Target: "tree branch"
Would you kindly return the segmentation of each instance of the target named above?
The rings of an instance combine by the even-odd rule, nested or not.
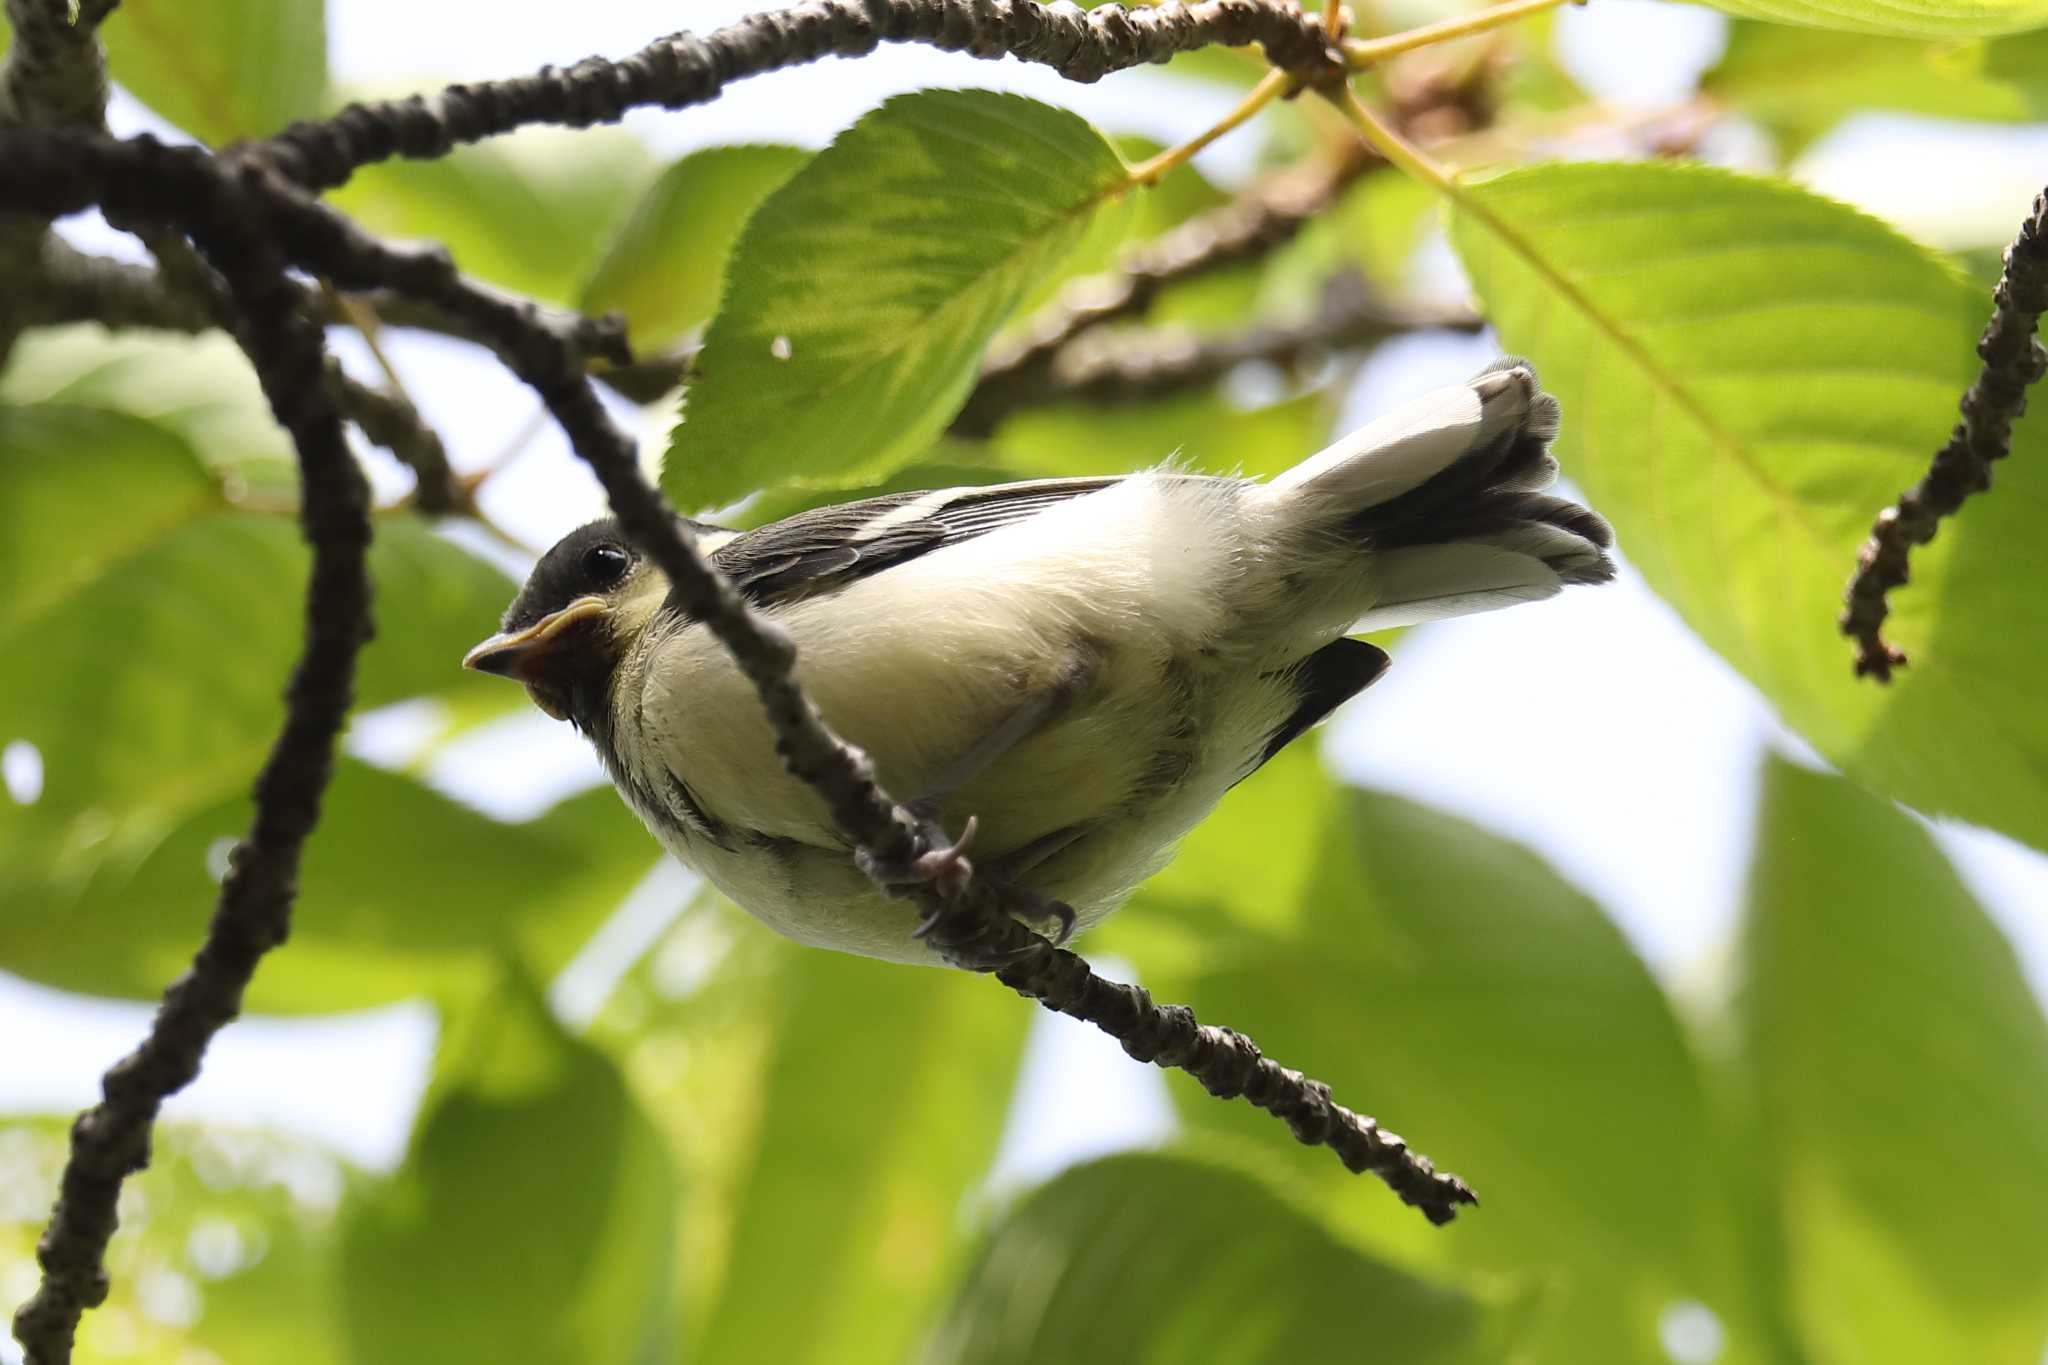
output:
[[[1943,517],[1954,514],[1970,495],[1990,488],[1993,463],[2009,455],[2012,425],[2026,409],[2026,390],[2048,369],[2048,353],[2034,336],[2041,316],[2048,308],[2048,192],[2043,192],[2005,254],[2005,268],[1994,293],[1994,310],[1976,348],[1984,367],[1959,402],[1961,416],[1945,445],[1935,454],[1927,476],[1879,514],[1845,591],[1846,609],[1839,620],[1840,630],[1857,643],[1855,673],[1888,683],[1893,669],[1907,665],[1906,653],[1882,638],[1882,625],[1889,612],[1887,593],[1908,582],[1910,550],[1933,539]]]
[[[298,266],[346,288],[395,290],[431,304],[478,332],[542,398],[580,456],[592,466],[628,536],[665,572],[680,606],[719,637],[760,695],[788,770],[822,795],[847,842],[879,864],[899,864],[926,851],[918,823],[879,787],[867,756],[835,736],[794,680],[794,646],[785,630],[754,613],[693,545],[683,524],[641,472],[633,443],[609,418],[582,372],[574,336],[551,327],[543,310],[464,280],[443,249],[396,248],[380,242],[252,162],[226,172],[195,150],[164,147],[147,138],[118,143],[52,133],[41,141],[63,148],[63,160],[101,170],[107,196],[177,196],[191,184],[231,174],[244,214]],[[1110,1031],[1134,1055],[1190,1071],[1217,1095],[1242,1095],[1286,1120],[1301,1141],[1330,1145],[1353,1171],[1372,1171],[1434,1222],[1448,1222],[1472,1192],[1369,1120],[1331,1102],[1326,1087],[1258,1056],[1250,1042],[1228,1031],[1202,1028],[1184,1008],[1156,1006],[1142,990],[1101,980],[1078,958],[1022,927],[1001,910],[993,893],[971,878],[956,888],[923,887],[915,894],[935,945],[962,967],[997,973],[1012,989]],[[0,135],[0,167],[6,166],[18,140]]]
[[[205,194],[153,208],[178,213],[218,267],[245,322],[239,338],[279,419],[298,449],[304,486],[303,527],[314,554],[307,592],[306,645],[287,688],[287,718],[254,787],[255,813],[249,834],[236,847],[204,942],[189,969],[170,985],[144,1042],[104,1076],[102,1101],[75,1121],[58,1200],[38,1249],[43,1281],[13,1319],[29,1365],[63,1365],[71,1358],[77,1321],[109,1293],[103,1254],[116,1225],[121,1182],[148,1163],[151,1126],[164,1100],[194,1079],[212,1036],[239,1013],[242,995],[261,957],[286,937],[303,843],[315,825],[352,690],[355,660],[370,631],[366,554],[370,537],[369,494],[321,381],[322,337],[300,313],[280,255],[251,231],[227,184],[193,185]],[[99,201],[107,188],[103,166],[84,167],[62,152],[75,138],[0,137],[0,200],[53,216]]]
[[[1292,367],[1311,354],[1371,348],[1393,335],[1427,328],[1477,332],[1485,325],[1475,313],[1462,308],[1401,308],[1374,298],[1356,273],[1346,273],[1328,280],[1318,314],[1298,324],[1261,326],[1221,337],[1200,338],[1174,329],[1148,333],[1087,334],[1068,344],[1043,365],[1010,372],[1002,383],[980,385],[950,428],[952,435],[985,440],[1008,417],[1025,408],[1065,402],[1109,406],[1138,402],[1210,385],[1243,363],[1264,362]]]
[[[6,0],[6,14],[14,36],[0,71],[0,126],[49,125],[100,128],[107,96],[104,55],[96,36],[96,26],[118,0],[84,0],[74,17],[68,0]],[[49,218],[0,212],[0,281],[19,282],[34,276],[49,234]],[[0,288],[0,366],[4,366],[24,324],[18,300]]]
[[[1074,281],[1028,322],[1023,338],[990,356],[958,421],[971,431],[993,427],[992,413],[1014,405],[1009,394],[1043,383],[1061,349],[1083,333],[1111,322],[1141,316],[1165,289],[1262,256],[1293,239],[1307,223],[1365,171],[1384,162],[1355,141],[1344,146],[1330,163],[1298,167],[1275,175],[1238,200],[1187,221],[1153,241],[1132,248],[1115,271]]]
[[[68,0],[6,0],[6,14],[13,31],[13,41],[0,74],[0,123],[101,127],[108,93],[104,54],[95,32],[99,24],[116,6],[119,0],[80,0],[74,17]]]
[[[265,160],[298,185],[321,191],[345,183],[357,168],[393,157],[434,158],[455,147],[539,123],[585,126],[616,121],[632,108],[655,106],[678,109],[708,102],[734,81],[834,56],[861,56],[884,42],[917,42],[982,58],[1009,56],[1050,67],[1069,80],[1086,83],[1117,71],[1209,45],[1261,45],[1271,63],[1310,88],[1344,80],[1344,58],[1330,47],[1317,17],[1305,15],[1293,0],[1204,0],[1128,9],[1111,3],[1085,12],[1069,3],[1040,4],[1035,0],[812,0],[791,7],[753,14],[701,38],[684,32],[662,39],[621,62],[591,57],[565,70],[549,67],[527,77],[448,87],[433,97],[353,104],[328,119],[297,123],[271,138],[229,149],[231,155]]]
[[[81,252],[53,234],[42,243],[42,266],[21,293],[19,306],[26,327],[90,321],[112,328],[145,327],[190,334],[230,327],[234,307],[219,280],[196,258],[184,266],[185,287],[175,286],[168,277],[169,264],[191,249],[177,235],[149,229],[151,246],[165,266],[158,269]],[[430,515],[453,515],[469,511],[473,498],[450,467],[442,441],[407,399],[351,378],[331,355],[324,359],[323,374],[331,402],[372,442],[389,450],[416,475],[415,505]],[[288,282],[287,287],[298,291],[300,313],[308,313],[316,292]]]

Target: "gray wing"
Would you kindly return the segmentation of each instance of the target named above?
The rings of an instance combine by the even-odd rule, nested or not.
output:
[[[1118,477],[1043,480],[894,494],[808,511],[734,537],[717,548],[712,558],[753,605],[768,606],[842,589],[854,582],[939,549],[1025,519],[1054,505],[1119,483]]]

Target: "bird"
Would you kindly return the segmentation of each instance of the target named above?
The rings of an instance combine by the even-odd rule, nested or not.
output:
[[[698,549],[796,645],[795,676],[834,731],[867,754],[881,784],[916,816],[934,849],[973,835],[972,877],[996,888],[1003,908],[1060,940],[1091,927],[1126,900],[1233,787],[1384,674],[1390,656],[1358,634],[1533,601],[1614,578],[1612,529],[1597,513],[1550,492],[1561,409],[1526,361],[1510,357],[1390,412],[1268,481],[1194,473],[1171,460],[1137,473],[893,493],[811,510],[747,531],[681,518]],[[770,928],[803,943],[899,962],[941,963],[902,890],[923,874],[916,868],[877,869],[842,837],[821,797],[782,767],[762,704],[721,643],[677,602],[660,570],[607,517],[572,530],[541,557],[493,633],[466,654],[465,666],[519,681],[541,711],[582,733],[626,803],[669,852]]]

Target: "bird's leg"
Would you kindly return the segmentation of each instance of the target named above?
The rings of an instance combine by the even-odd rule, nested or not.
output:
[[[951,794],[980,776],[996,761],[1064,710],[1093,678],[1097,666],[1091,657],[1077,659],[1053,685],[1026,698],[986,733],[938,770],[906,805],[922,816],[928,816]]]
[[[1076,841],[1085,831],[1078,825],[1055,830],[989,863],[978,879],[995,894],[1002,912],[1037,924],[1042,934],[1056,922],[1057,931],[1048,934],[1055,946],[1064,945],[1073,933],[1077,917],[1073,906],[1030,888],[1020,880],[1024,875]],[[935,918],[926,918],[913,932],[913,937],[923,938],[935,926]],[[968,828],[970,836],[975,824],[970,816]]]
[[[1005,911],[1021,918],[1040,922],[1057,921],[1057,933],[1048,935],[1056,946],[1064,945],[1074,932],[1077,914],[1070,905],[1032,890],[1020,880],[1028,873],[1075,842],[1084,832],[1083,826],[1075,825],[1054,830],[991,862],[983,874],[983,881],[999,889]]]
[[[1077,660],[1053,685],[1028,697],[936,773],[904,806],[918,820],[924,852],[906,861],[884,866],[864,853],[855,855],[862,872],[893,888],[909,889],[930,884],[950,893],[964,886],[975,870],[964,854],[976,830],[976,820],[970,815],[959,840],[950,840],[936,817],[942,803],[1068,707],[1094,677],[1097,662],[1090,656]],[[1071,843],[1081,832],[1076,828],[1055,831],[1013,851],[991,865],[983,881],[999,893],[1004,911],[1036,921],[1056,920],[1060,928],[1056,942],[1063,943],[1072,931],[1076,914],[1070,906],[1024,887],[1015,879]],[[927,920],[913,932],[920,937],[929,932],[933,921]]]

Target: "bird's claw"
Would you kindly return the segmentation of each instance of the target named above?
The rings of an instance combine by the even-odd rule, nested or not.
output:
[[[974,869],[966,854],[979,828],[976,817],[969,815],[959,839],[949,841],[936,821],[918,812],[925,851],[907,860],[886,863],[861,850],[855,856],[861,872],[903,895],[928,885],[948,899],[958,896],[973,878]],[[1013,883],[989,882],[1003,912],[1029,921],[1057,947],[1065,944],[1075,932],[1077,916],[1072,906]],[[912,938],[925,939],[938,925],[941,915],[937,912],[926,914],[912,931]]]
[[[948,841],[937,823],[926,821],[920,832],[925,851],[905,861],[895,862],[880,860],[863,850],[856,854],[856,860],[863,873],[887,886],[904,892],[929,885],[950,897],[958,894],[972,878],[974,867],[964,854],[972,842],[978,826],[976,818],[970,815],[959,839]]]
[[[987,883],[995,892],[1002,912],[1034,923],[1034,927],[1056,947],[1065,946],[1076,929],[1077,916],[1073,907],[1062,901],[1043,896],[1024,887],[1001,883]],[[923,918],[913,931],[912,938],[926,938],[938,924],[940,916],[935,913]],[[1019,958],[1029,955],[1034,947],[1028,946],[1010,955]],[[1056,931],[1048,932],[1055,924]]]
[[[1011,912],[1026,918],[1056,922],[1057,932],[1046,935],[1055,947],[1064,946],[1072,936],[1076,928],[1077,916],[1073,907],[1062,901],[1046,897],[1033,897],[1036,904],[1027,908],[1017,908]]]

